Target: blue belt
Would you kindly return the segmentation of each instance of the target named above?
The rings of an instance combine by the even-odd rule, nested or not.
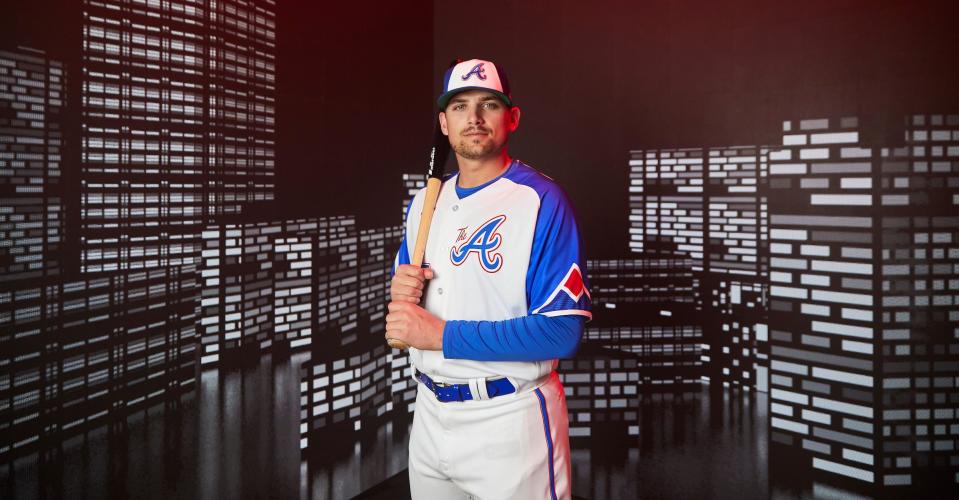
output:
[[[447,384],[435,382],[428,376],[416,370],[416,378],[424,384],[436,397],[437,401],[444,402],[465,401],[475,399],[470,389],[469,384]],[[486,381],[487,394],[490,399],[499,396],[513,393],[517,390],[510,381],[505,378]]]

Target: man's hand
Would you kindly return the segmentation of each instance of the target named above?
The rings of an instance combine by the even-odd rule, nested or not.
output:
[[[398,301],[394,300],[387,305],[389,312],[386,317],[386,329],[385,338],[401,340],[412,347],[424,350],[442,350],[443,331],[445,326],[445,322],[414,303],[406,301]]]
[[[396,302],[407,302],[415,304],[420,303],[425,287],[425,280],[434,278],[434,274],[433,270],[428,268],[422,268],[407,264],[399,266],[391,281],[390,288],[390,293],[391,301]]]

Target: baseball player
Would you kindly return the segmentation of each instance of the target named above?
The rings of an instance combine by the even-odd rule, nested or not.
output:
[[[443,180],[429,232],[423,269],[408,264],[425,198],[422,190],[415,196],[407,211],[406,234],[397,256],[385,336],[408,343],[418,391],[409,448],[409,479],[413,499],[475,498],[480,499],[562,499],[571,497],[568,422],[565,394],[555,370],[558,358],[571,356],[577,349],[585,321],[591,317],[582,244],[570,202],[554,181],[508,154],[507,139],[519,126],[520,109],[514,106],[504,69],[489,61],[474,59],[456,64],[447,71],[439,101],[439,123],[457,157],[458,172]]]

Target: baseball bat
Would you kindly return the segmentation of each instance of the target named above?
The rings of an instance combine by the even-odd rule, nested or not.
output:
[[[411,257],[411,265],[419,267],[423,265],[427,240],[436,203],[442,183],[445,164],[450,152],[450,146],[448,138],[444,135],[437,120],[434,126],[433,144],[430,151],[427,183],[425,197],[413,253]],[[401,350],[410,348],[406,343],[398,339],[388,338],[387,343],[393,348]]]

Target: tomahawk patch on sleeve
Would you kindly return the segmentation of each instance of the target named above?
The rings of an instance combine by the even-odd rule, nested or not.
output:
[[[553,291],[543,304],[532,311],[532,313],[553,316],[569,314],[578,314],[592,317],[589,311],[591,298],[578,265],[574,263],[571,266],[567,275]]]
[[[527,279],[529,314],[541,314],[549,316],[570,315],[581,315],[591,319],[591,301],[586,274],[582,243],[573,210],[564,193],[554,183],[546,181],[542,192],[541,203],[537,220]]]

